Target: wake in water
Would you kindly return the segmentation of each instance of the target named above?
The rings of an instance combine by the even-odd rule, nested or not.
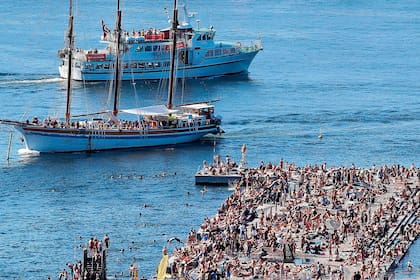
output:
[[[18,153],[19,155],[31,157],[32,156],[39,156],[40,154],[39,152],[31,150],[24,148],[20,149],[19,148]]]
[[[51,83],[55,83],[63,81],[63,79],[58,77],[46,77],[44,78],[24,79],[20,79],[6,80],[0,81],[0,85],[23,84],[36,84]],[[16,76],[18,75],[14,74],[0,73],[0,76]]]

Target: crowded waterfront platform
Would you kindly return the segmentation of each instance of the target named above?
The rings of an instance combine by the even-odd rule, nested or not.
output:
[[[392,271],[420,233],[419,215],[420,185],[420,169],[413,164],[408,167],[397,165],[373,166],[369,168],[361,168],[354,165],[348,166],[328,167],[326,163],[299,167],[282,159],[278,164],[262,162],[257,168],[243,168],[243,178],[235,184],[234,192],[224,201],[213,218],[204,217],[204,222],[199,229],[191,229],[184,246],[173,250],[168,267],[173,277],[194,279],[392,279]],[[232,167],[229,162],[217,162],[218,166],[227,169]]]

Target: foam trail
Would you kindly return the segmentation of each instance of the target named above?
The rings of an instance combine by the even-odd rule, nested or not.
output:
[[[38,156],[40,153],[37,151],[31,150],[24,148],[20,149],[19,148],[18,153],[19,155],[30,156]]]
[[[58,77],[56,78],[52,78],[34,79],[16,80],[0,81],[0,85],[19,84],[35,84],[50,83],[54,83],[58,82],[63,81],[63,79]]]

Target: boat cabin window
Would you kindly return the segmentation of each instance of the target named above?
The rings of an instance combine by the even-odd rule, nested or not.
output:
[[[143,50],[143,46],[139,46],[136,48],[136,52],[142,52]]]
[[[130,68],[137,68],[137,63],[131,63],[130,66]]]
[[[87,64],[85,65],[86,69],[92,70],[93,69],[93,65],[91,64]]]
[[[231,52],[230,51],[228,48],[224,48],[223,50],[223,54],[226,55],[227,55]]]
[[[214,55],[216,56],[220,56],[221,54],[221,50],[219,49],[215,49]]]
[[[104,69],[109,69],[110,67],[110,65],[108,64],[104,64]]]
[[[160,46],[158,45],[154,45],[153,47],[153,51],[160,51]]]
[[[124,69],[127,69],[128,67],[128,63],[124,63],[123,66]]]
[[[155,62],[154,65],[154,67],[161,67],[161,63],[159,62]]]
[[[170,66],[170,62],[169,61],[165,61],[164,63],[163,61],[163,67],[169,67]]]
[[[149,68],[153,68],[153,64],[154,63],[150,62],[148,63],[147,64],[148,69]]]
[[[146,52],[151,51],[152,51],[152,46],[146,46],[145,49]]]
[[[201,35],[200,34],[197,38],[197,41],[206,40],[212,40],[213,38],[213,33],[205,33]]]
[[[138,67],[140,68],[144,68],[145,67],[145,63],[144,62],[140,62],[139,64],[138,62]]]
[[[103,65],[101,64],[97,64],[95,68],[98,69],[102,69],[103,67]]]
[[[208,50],[206,53],[207,58],[209,56],[213,56],[214,55],[214,51],[212,50]]]

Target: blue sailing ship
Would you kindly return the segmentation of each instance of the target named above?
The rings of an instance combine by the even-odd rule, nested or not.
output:
[[[100,112],[95,112],[76,116],[70,114],[73,56],[74,52],[73,19],[73,0],[70,0],[69,28],[67,34],[67,50],[70,69],[67,74],[67,94],[65,119],[61,120],[55,117],[48,117],[42,120],[35,117],[31,120],[24,121],[0,120],[0,124],[13,126],[21,135],[27,149],[44,153],[75,152],[86,152],[104,150],[141,148],[145,147],[171,145],[196,141],[207,134],[215,134],[219,132],[221,120],[214,113],[214,106],[208,102],[181,105],[177,108],[173,107],[172,97],[174,88],[174,77],[176,60],[177,30],[177,6],[175,0],[174,9],[174,16],[169,36],[172,44],[170,56],[170,73],[168,91],[168,103],[164,105],[158,105],[140,108],[122,109],[118,108],[120,92],[120,70],[122,66],[121,54],[123,46],[122,39],[120,0],[117,1],[117,24],[111,36],[116,38],[114,72],[111,85],[114,95],[113,109]]]

